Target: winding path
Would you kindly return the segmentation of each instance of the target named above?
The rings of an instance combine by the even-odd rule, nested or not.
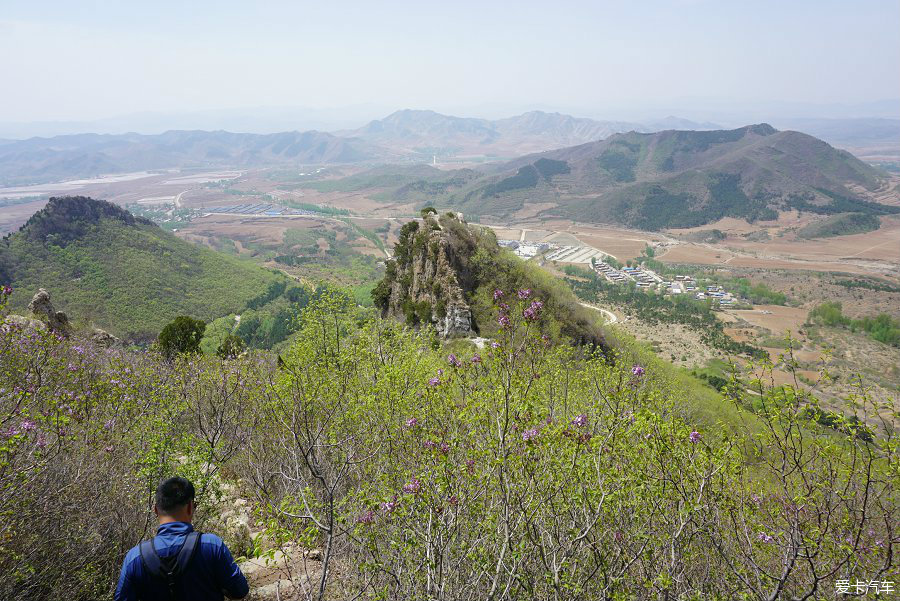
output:
[[[618,322],[617,316],[609,310],[598,307],[589,303],[579,302],[579,304],[585,307],[601,312],[604,316],[607,324],[613,324]]]

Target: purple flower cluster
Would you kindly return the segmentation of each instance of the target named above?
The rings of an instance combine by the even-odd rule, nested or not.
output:
[[[637,364],[633,366],[631,371],[633,376],[637,377],[639,378],[643,376],[645,372],[644,368],[641,366]]]
[[[399,502],[396,495],[390,501],[386,501],[381,503],[381,508],[384,513],[391,513],[399,504]]]
[[[421,483],[418,479],[414,477],[409,483],[405,484],[402,488],[403,492],[409,494],[415,494],[419,492],[421,487]]]
[[[499,289],[495,289],[493,293],[493,300],[496,301],[500,299],[503,295],[503,291]]]
[[[528,320],[532,321],[537,319],[541,310],[543,306],[543,302],[536,300],[531,303],[531,305],[523,311],[523,316]]]
[[[697,431],[695,430],[690,433],[689,437],[689,441],[694,444],[698,443],[701,439],[701,434]]]
[[[539,435],[539,431],[534,428],[526,430],[522,433],[522,439],[527,442],[534,440]]]
[[[578,427],[582,427],[586,426],[588,422],[588,417],[584,414],[580,414],[573,419],[572,424]]]
[[[10,296],[12,294],[13,290],[10,286],[6,285],[5,284],[2,288],[2,294],[6,296]]]
[[[482,363],[482,359],[480,355],[475,353],[471,359],[472,364],[478,364]]]
[[[457,368],[462,366],[462,362],[453,354],[451,353],[448,357],[448,363],[452,366]]]
[[[510,321],[508,316],[503,314],[501,314],[498,319],[498,324],[501,328],[505,328],[509,326],[510,325]]]
[[[428,380],[430,381],[428,382],[431,387],[436,387],[440,385],[441,381],[439,377],[435,376]]]
[[[368,510],[358,516],[355,523],[362,524],[372,524],[375,520],[375,514],[372,510]]]
[[[522,289],[517,292],[517,295],[519,299],[524,300],[529,299],[532,293],[531,289]]]
[[[405,424],[407,428],[413,428],[417,426],[418,424],[418,419],[415,417],[411,417],[406,420]]]
[[[764,543],[770,543],[774,542],[774,537],[768,534],[760,532],[758,536],[759,540]]]

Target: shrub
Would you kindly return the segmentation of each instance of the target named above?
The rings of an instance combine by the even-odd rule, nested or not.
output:
[[[170,359],[179,354],[191,354],[200,352],[200,345],[206,326],[205,322],[186,316],[178,316],[170,323],[166,325],[160,333],[157,342],[162,355]]]
[[[216,351],[217,356],[223,359],[232,359],[237,357],[244,351],[245,347],[243,340],[239,337],[234,335],[230,335],[225,338]]]

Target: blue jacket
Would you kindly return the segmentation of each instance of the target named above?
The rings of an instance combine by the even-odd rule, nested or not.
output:
[[[180,583],[183,588],[181,598],[185,601],[222,601],[225,596],[232,599],[240,599],[248,595],[249,589],[246,579],[234,561],[229,550],[221,538],[213,534],[203,533],[197,550],[185,573],[180,578]],[[115,601],[168,601],[169,595],[166,583],[151,577],[146,573],[140,556],[139,547],[135,546],[126,555],[114,597]],[[187,534],[193,531],[192,525],[184,522],[172,522],[159,526],[154,542],[157,553],[161,558],[177,554]]]

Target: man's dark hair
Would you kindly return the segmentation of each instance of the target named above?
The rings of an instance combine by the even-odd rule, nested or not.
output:
[[[182,477],[171,477],[160,484],[156,491],[155,500],[158,510],[164,513],[168,513],[186,505],[195,498],[195,489],[192,483],[188,480]]]

